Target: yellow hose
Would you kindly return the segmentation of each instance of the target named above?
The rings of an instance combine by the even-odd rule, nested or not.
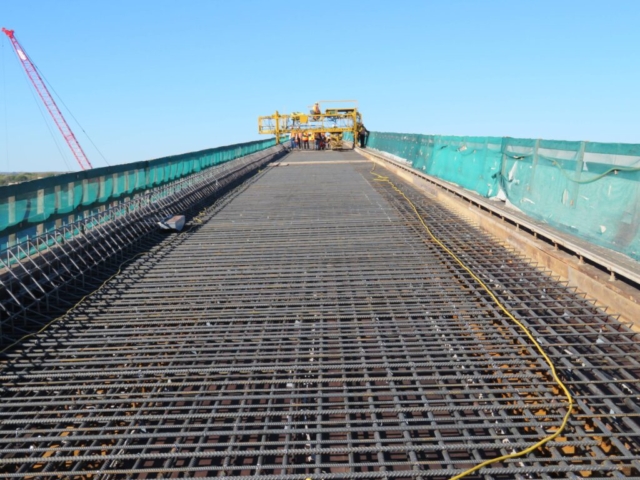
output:
[[[555,365],[526,326],[513,316],[490,289],[460,258],[435,236],[425,222],[412,201],[386,176],[380,175],[374,172],[376,164],[375,164],[370,173],[376,177],[376,181],[389,184],[398,194],[402,196],[411,207],[422,225],[432,240],[460,265],[487,293],[498,307],[525,333],[545,360],[549,367],[554,380],[564,393],[568,402],[568,407],[560,426],[554,433],[544,438],[528,448],[485,461],[451,478],[451,480],[458,480],[467,476],[480,469],[493,463],[525,455],[533,451],[559,436],[567,426],[574,403],[573,397],[566,386],[557,375]]]

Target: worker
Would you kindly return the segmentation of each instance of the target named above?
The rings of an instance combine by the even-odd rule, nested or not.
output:
[[[319,120],[319,116],[321,113],[320,107],[318,102],[316,102],[310,112],[313,116],[312,118],[314,121],[318,121]]]
[[[303,148],[308,150],[309,148],[309,133],[306,131],[302,133]]]
[[[301,131],[299,129],[296,133],[296,138],[297,148],[300,150],[302,147],[302,140],[303,140]]]
[[[321,134],[318,132],[316,132],[314,136],[315,144],[315,149],[317,150],[321,150]]]
[[[291,143],[291,149],[295,149],[296,147],[296,136],[295,132],[293,133],[292,133],[290,137]]]
[[[358,130],[358,139],[360,144],[360,148],[365,148],[366,146],[368,136],[369,132],[363,124],[360,124]]]

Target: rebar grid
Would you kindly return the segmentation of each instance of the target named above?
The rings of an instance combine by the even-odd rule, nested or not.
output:
[[[141,478],[238,477],[292,479],[319,478],[448,478],[485,460],[528,447],[558,428],[567,404],[535,348],[468,275],[431,241],[404,199],[369,175],[369,164],[317,163],[321,160],[360,160],[355,153],[291,154],[289,166],[271,166],[210,209],[203,223],[172,237],[138,260],[61,321],[9,353],[0,370],[2,385],[0,477]],[[480,276],[517,318],[524,322],[550,355],[577,400],[569,427],[561,436],[526,457],[495,463],[468,478],[619,478],[639,476],[640,348],[629,330],[563,285],[437,204],[395,180],[418,207],[435,234]]]

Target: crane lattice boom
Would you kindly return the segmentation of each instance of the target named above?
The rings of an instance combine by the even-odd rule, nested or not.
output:
[[[50,93],[46,87],[34,64],[33,64],[16,38],[13,31],[2,27],[2,31],[8,36],[17,55],[27,75],[59,130],[64,138],[80,166],[83,170],[91,169],[92,165],[83,150]]]

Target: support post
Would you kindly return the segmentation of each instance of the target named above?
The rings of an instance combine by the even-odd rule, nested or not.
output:
[[[9,196],[7,201],[8,215],[8,226],[13,226],[16,222],[17,224],[16,213],[16,197],[14,196]]]

